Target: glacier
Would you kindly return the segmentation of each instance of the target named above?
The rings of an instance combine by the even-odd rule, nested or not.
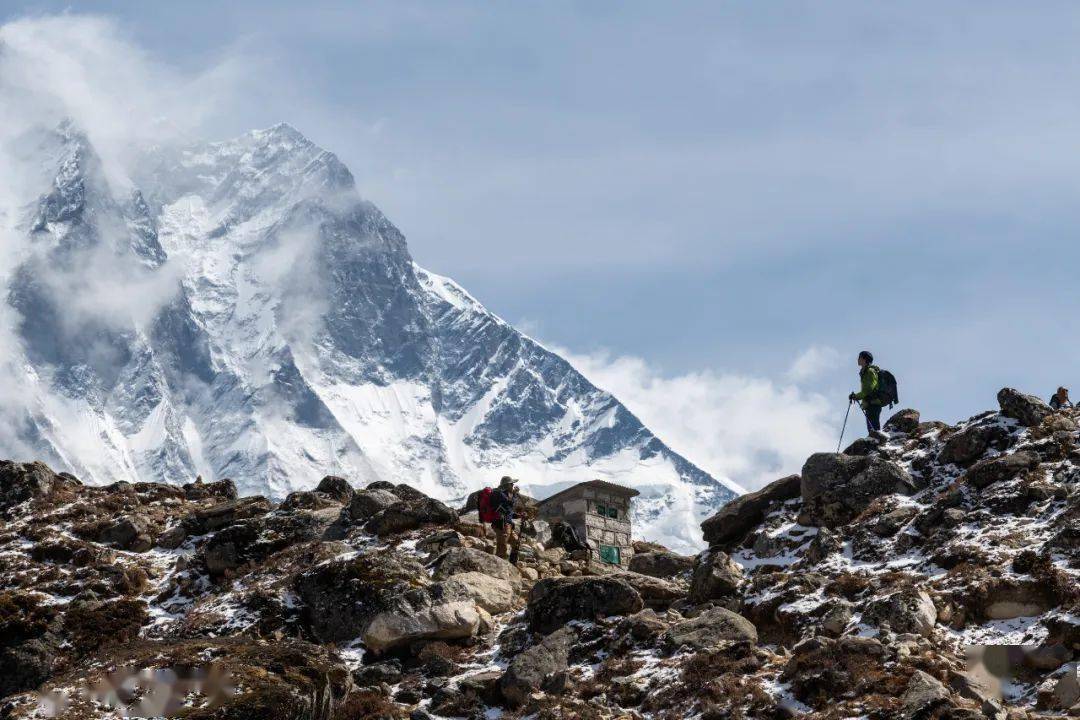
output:
[[[401,233],[374,205],[359,196],[351,173],[340,160],[285,123],[233,139],[141,149],[122,182],[113,181],[86,135],[69,123],[25,137],[19,153],[42,185],[11,228],[26,241],[4,282],[12,346],[0,413],[11,430],[0,435],[0,456],[42,459],[91,483],[232,478],[241,491],[279,498],[294,490],[311,488],[326,474],[342,475],[358,486],[379,479],[408,483],[433,496],[452,501],[507,474],[520,478],[526,494],[543,497],[582,480],[600,478],[636,487],[635,534],[687,552],[700,547],[699,521],[742,490],[731,481],[712,477],[663,443],[611,394],[594,386],[566,361],[489,311],[454,281],[418,267]]]

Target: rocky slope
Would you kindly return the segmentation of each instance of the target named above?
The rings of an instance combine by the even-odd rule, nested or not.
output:
[[[704,718],[1019,718],[1076,716],[1080,711],[1080,454],[1076,418],[1012,390],[1000,392],[1000,408],[955,426],[921,421],[915,411],[902,411],[889,420],[886,441],[859,440],[843,453],[809,457],[801,473],[732,502],[702,525],[711,548],[692,558],[639,542],[630,571],[614,572],[566,554],[543,523],[531,524],[517,567],[493,557],[473,514],[460,513],[405,484],[375,483],[359,491],[335,476],[276,505],[259,496],[238,498],[232,483],[84,485],[43,465],[0,464],[0,586],[0,718],[41,717],[64,697],[66,718],[116,717],[102,702],[124,703],[188,718]]]
[[[401,233],[376,207],[360,198],[348,168],[288,125],[251,132],[228,142],[148,149],[119,183],[86,137],[71,125],[27,137],[19,148],[25,177],[42,179],[12,236],[26,238],[7,286],[0,270],[0,288],[15,319],[0,366],[13,368],[0,397],[0,456],[39,458],[92,484],[234,478],[241,491],[281,499],[291,490],[310,489],[326,472],[347,476],[359,485],[378,480],[409,483],[438,498],[457,498],[505,473],[521,477],[537,495],[589,478],[603,478],[639,487],[638,530],[690,550],[693,539],[667,529],[690,526],[734,496],[738,488],[716,480],[668,448],[613,396],[596,387],[563,360],[491,313],[454,282],[415,265]]]

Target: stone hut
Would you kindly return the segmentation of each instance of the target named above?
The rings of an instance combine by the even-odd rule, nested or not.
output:
[[[640,494],[637,490],[601,480],[593,480],[580,483],[541,501],[538,506],[539,517],[549,522],[565,521],[573,527],[579,538],[589,546],[593,560],[627,567],[633,554],[631,523],[630,519],[631,499]]]

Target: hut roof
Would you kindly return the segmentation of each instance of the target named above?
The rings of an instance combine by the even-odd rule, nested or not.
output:
[[[640,492],[632,488],[601,480],[592,480],[576,484],[540,501],[538,505],[542,506],[560,501],[585,488],[594,488],[629,498],[639,496]]]

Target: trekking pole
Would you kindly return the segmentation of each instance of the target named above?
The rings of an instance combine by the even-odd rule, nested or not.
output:
[[[837,453],[839,453],[841,448],[842,442],[848,419],[850,413],[850,409],[853,401],[849,399],[849,403],[846,410],[841,433],[837,448]]]

